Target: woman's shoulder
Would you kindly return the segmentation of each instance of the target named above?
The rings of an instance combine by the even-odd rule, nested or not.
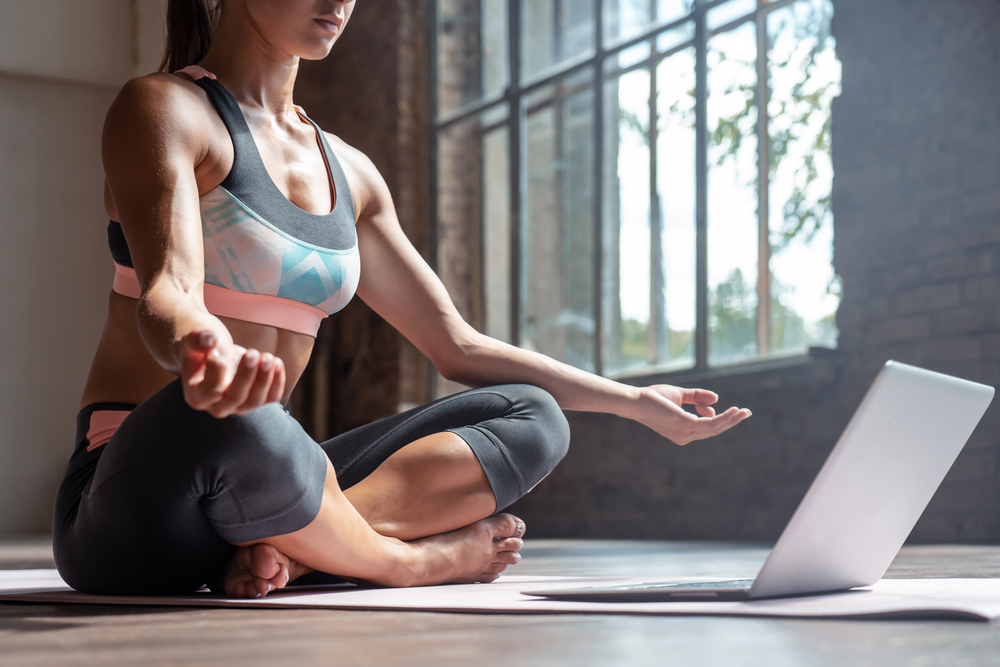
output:
[[[373,201],[388,195],[388,188],[383,177],[374,163],[364,152],[349,144],[338,136],[329,132],[323,131],[330,146],[334,151],[344,170],[354,195],[356,210],[360,213]]]
[[[109,109],[108,121],[132,119],[145,124],[152,129],[161,126],[172,131],[184,126],[194,130],[204,126],[206,118],[211,112],[211,105],[204,91],[189,79],[169,73],[157,72],[129,80],[124,84]]]
[[[334,151],[338,160],[345,164],[345,167],[349,167],[360,172],[364,172],[376,168],[367,155],[357,148],[349,144],[339,136],[324,130],[323,132],[330,146]]]

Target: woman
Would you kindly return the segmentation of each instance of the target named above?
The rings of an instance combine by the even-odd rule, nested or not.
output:
[[[76,447],[56,502],[54,540],[57,566],[68,583],[83,591],[126,594],[183,593],[208,585],[235,597],[260,597],[314,570],[389,586],[491,581],[519,558],[524,522],[499,512],[537,484],[563,456],[568,445],[568,428],[560,409],[604,411],[635,419],[680,444],[721,433],[751,414],[734,407],[716,416],[712,392],[664,386],[630,388],[483,336],[461,320],[442,285],[401,232],[385,183],[366,156],[315,126],[291,101],[299,59],[325,58],[349,20],[355,2],[328,0],[198,0],[170,0],[166,70],[128,82],[109,110],[103,140],[109,240],[117,268],[108,319],[81,401]],[[342,308],[355,292],[430,358],[444,376],[477,388],[317,444],[282,408],[308,360],[320,319]],[[700,417],[681,409],[693,403]]]

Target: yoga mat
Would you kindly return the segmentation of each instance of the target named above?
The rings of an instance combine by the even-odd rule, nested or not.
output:
[[[1000,617],[1000,579],[885,579],[870,587],[836,594],[745,602],[675,602],[607,603],[555,601],[527,596],[521,592],[640,582],[644,579],[613,577],[572,577],[504,576],[492,584],[454,585],[401,589],[365,589],[346,584],[335,586],[292,587],[255,600],[229,599],[204,591],[182,596],[125,597],[85,594],[71,590],[54,570],[0,571],[0,601],[147,606],[199,606],[237,608],[320,608],[347,610],[416,611],[498,614],[615,614],[638,615],[703,615],[834,618],[954,619],[988,621]]]

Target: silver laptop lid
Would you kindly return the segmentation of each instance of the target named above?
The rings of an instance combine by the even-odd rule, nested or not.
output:
[[[891,361],[880,372],[791,519],[751,588],[750,598],[836,590],[874,584],[882,577],[992,400],[994,388]]]

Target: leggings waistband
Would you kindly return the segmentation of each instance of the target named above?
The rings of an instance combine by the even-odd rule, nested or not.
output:
[[[107,443],[111,438],[124,420],[137,405],[132,404],[107,402],[88,404],[78,412],[77,419],[77,425],[78,433],[84,431],[84,440],[77,443],[78,447],[86,443],[86,451],[91,451]]]

